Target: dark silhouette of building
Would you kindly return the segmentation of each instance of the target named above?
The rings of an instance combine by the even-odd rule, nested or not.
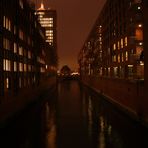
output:
[[[50,71],[49,71],[48,67],[52,68],[51,67],[51,63],[57,64],[56,61],[48,57],[52,57],[52,52],[48,52],[48,55],[46,50],[52,51],[52,47],[49,44],[47,47],[46,41],[45,30],[40,24],[35,14],[35,5],[28,0],[1,0],[0,3],[0,118],[0,122],[5,115],[11,114],[15,111],[22,106],[25,106],[31,99],[35,98],[36,93],[40,92],[38,88],[42,85],[45,79],[47,83],[47,77]],[[57,71],[54,67],[51,71]],[[37,89],[39,91],[34,91]]]

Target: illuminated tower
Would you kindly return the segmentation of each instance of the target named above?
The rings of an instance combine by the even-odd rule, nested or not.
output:
[[[42,0],[41,5],[39,9],[37,9],[36,15],[38,15],[38,19],[41,25],[41,26],[45,28],[46,39],[46,43],[47,42],[56,49],[57,47],[57,29],[56,31],[57,23],[57,15],[56,10],[50,9],[45,9],[43,1]]]

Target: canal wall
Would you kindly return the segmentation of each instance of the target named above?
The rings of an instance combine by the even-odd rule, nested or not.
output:
[[[12,119],[13,119],[14,116],[18,114],[23,110],[29,106],[30,104],[34,103],[39,100],[41,96],[42,96],[46,93],[52,91],[55,87],[56,89],[57,78],[55,77],[50,77],[43,81],[39,86],[31,87],[20,90],[19,89],[19,93],[17,95],[13,94],[8,94],[7,96],[3,96],[3,100],[4,100],[0,105],[0,127],[4,127],[2,126],[4,125]]]
[[[148,114],[146,110],[144,108],[148,105],[143,103],[144,101],[144,81],[138,80],[124,80],[120,79],[99,77],[89,76],[82,76],[81,79],[82,83],[88,86],[103,96],[111,102],[117,106],[117,107],[125,112],[133,118],[139,121],[143,124],[147,126],[148,125],[147,118]]]

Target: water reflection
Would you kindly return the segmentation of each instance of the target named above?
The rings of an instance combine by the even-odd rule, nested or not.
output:
[[[56,144],[57,132],[56,121],[56,117],[55,113],[56,113],[55,109],[50,106],[48,102],[45,104],[46,116],[46,130],[47,128],[46,135],[46,147],[49,148],[56,148]]]
[[[133,147],[138,148],[140,147],[147,148],[148,144],[147,140],[148,136],[148,130],[140,125],[140,124],[131,119],[108,102],[103,98],[92,92],[88,89],[84,87],[83,94],[83,107],[85,106],[88,116],[87,120],[88,128],[89,141],[91,142],[91,147],[100,148],[129,148]],[[85,115],[86,113],[82,113]],[[84,108],[83,111],[84,112]]]
[[[87,108],[88,112],[88,129],[89,137],[92,138],[92,136],[93,128],[92,130],[93,123],[92,110],[93,112],[92,104],[92,100],[90,95],[88,98],[88,110]]]
[[[147,143],[148,136],[148,130],[129,118],[124,114],[118,110],[112,105],[101,97],[87,88],[82,86],[76,81],[65,81],[59,84],[58,89],[53,93],[49,93],[42,98],[43,101],[33,105],[29,108],[13,121],[5,128],[0,131],[0,147],[31,148],[93,148],[148,148],[148,141]]]

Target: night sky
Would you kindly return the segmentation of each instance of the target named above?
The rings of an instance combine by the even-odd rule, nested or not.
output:
[[[95,21],[98,16],[100,11],[106,0],[56,0],[44,0],[44,2],[45,8],[49,8],[56,9],[57,11],[58,22],[57,26],[58,36],[58,48],[59,66],[59,70],[63,65],[67,65],[73,70],[77,70],[78,66],[77,60],[78,54],[84,43],[89,33],[93,26]],[[39,9],[41,0],[34,0],[37,4],[37,9],[38,7]]]

